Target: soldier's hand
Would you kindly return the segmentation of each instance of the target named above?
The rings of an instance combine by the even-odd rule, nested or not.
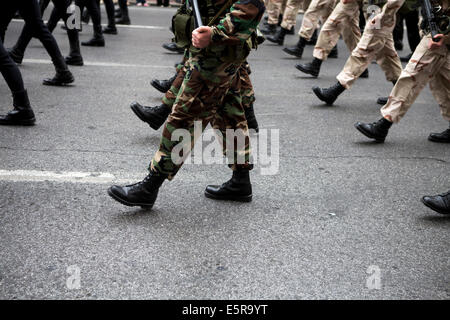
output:
[[[207,47],[211,42],[212,30],[210,27],[206,26],[202,26],[194,30],[192,34],[192,42],[195,47],[201,49]]]
[[[437,34],[434,38],[440,40],[437,42],[433,41],[433,39],[430,39],[429,44],[428,42],[428,47],[430,50],[434,50],[438,49],[443,45],[444,39],[444,35],[442,34]]]

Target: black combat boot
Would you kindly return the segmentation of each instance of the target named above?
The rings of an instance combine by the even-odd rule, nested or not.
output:
[[[167,177],[167,175],[162,174],[151,171],[150,173],[144,180],[134,184],[121,187],[121,186],[114,185],[108,189],[108,194],[115,200],[127,206],[139,206],[145,209],[150,210],[153,206],[157,198],[159,188]]]
[[[30,104],[26,90],[22,91],[13,93],[13,103],[14,109],[9,112],[5,116],[0,116],[0,125],[17,125],[30,126],[35,124],[35,116]]]
[[[131,23],[131,21],[129,17],[127,16],[122,15],[120,18],[115,21],[116,24],[125,25],[130,25]]]
[[[433,196],[426,196],[422,198],[422,203],[431,209],[441,214],[450,214],[450,191],[446,193],[441,195]]]
[[[169,51],[181,54],[184,53],[185,49],[177,46],[175,42],[170,42],[172,43],[165,43],[161,46],[165,49]]]
[[[332,50],[330,52],[328,56],[328,58],[338,58],[338,50],[337,46],[338,45],[334,46]]]
[[[299,70],[305,73],[312,75],[313,77],[317,77],[318,76],[320,72],[320,68],[322,63],[322,60],[315,58],[314,58],[312,62],[304,64],[297,64],[295,67]]]
[[[284,48],[283,51],[291,55],[301,58],[305,47],[307,42],[305,38],[301,37],[300,36],[299,40],[295,46],[289,47]]]
[[[252,103],[249,107],[245,108],[245,116],[247,120],[247,124],[249,129],[252,129],[256,131],[257,132],[259,132],[258,122],[257,122],[254,110],[253,104]]]
[[[388,101],[388,97],[381,97],[377,98],[377,99],[376,103],[380,105],[385,105]]]
[[[106,34],[117,35],[118,33],[117,29],[115,25],[115,23],[114,21],[114,25],[109,25],[104,28],[103,29],[103,34]]]
[[[325,102],[329,105],[332,105],[335,100],[336,100],[341,93],[345,91],[345,87],[343,87],[338,81],[336,84],[328,88],[320,88],[316,86],[315,85],[312,89],[313,91],[319,99]]]
[[[294,35],[295,33],[295,27],[293,26],[288,30],[287,34],[290,35]]]
[[[429,141],[437,142],[442,143],[450,143],[450,125],[449,128],[446,130],[440,133],[431,133],[428,138]]]
[[[138,102],[134,102],[129,106],[136,115],[140,119],[150,125],[154,130],[158,130],[165,122],[171,112],[171,108],[164,104],[154,107],[141,106]]]
[[[240,169],[234,171],[231,179],[220,186],[216,185],[207,185],[205,192],[205,196],[212,199],[221,200],[230,200],[244,202],[250,202],[252,199],[252,187],[250,182],[249,171],[248,169]]]
[[[8,48],[7,51],[9,55],[14,62],[18,64],[21,64],[23,60],[24,56],[24,53],[19,50],[15,47],[11,48]]]
[[[313,34],[311,38],[307,43],[307,45],[311,45],[315,46],[317,42],[318,38],[318,34],[317,29],[316,29]]]
[[[261,33],[263,33],[265,35],[271,35],[275,33],[277,29],[277,25],[275,24],[268,24],[268,25],[260,29]]]
[[[381,97],[377,98],[377,104],[381,105],[385,105],[388,101],[388,98],[390,97]],[[394,87],[397,81],[391,81],[393,85]]]
[[[45,85],[52,86],[64,86],[74,82],[74,78],[71,72],[67,69],[68,70],[57,71],[54,77],[52,78],[48,78],[43,80],[43,84]]]
[[[171,87],[177,76],[177,74],[176,73],[173,77],[167,80],[160,80],[154,79],[151,81],[151,85],[156,89],[162,93],[166,93]]]
[[[285,36],[289,30],[285,29],[281,27],[278,32],[274,35],[268,36],[267,39],[268,40],[271,42],[276,43],[279,45],[283,45],[285,37]]]
[[[382,118],[376,122],[370,124],[358,122],[355,124],[355,128],[361,132],[363,134],[369,138],[374,139],[378,142],[384,142],[389,130],[393,123],[384,118]]]
[[[87,41],[80,43],[84,46],[104,47],[105,45],[105,41],[102,32],[102,28],[100,24],[100,26],[96,26],[96,25],[92,28],[94,29],[94,33],[93,38]]]
[[[81,55],[78,33],[76,30],[68,30],[67,32],[69,40],[70,46],[70,51],[69,56],[65,57],[65,61],[67,65],[82,66],[85,64]]]

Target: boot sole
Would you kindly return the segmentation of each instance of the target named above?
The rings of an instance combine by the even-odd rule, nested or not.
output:
[[[450,140],[442,140],[434,138],[430,136],[428,138],[429,141],[437,143],[450,143]]]
[[[0,121],[0,125],[11,126],[31,126],[35,125],[36,120],[35,118],[31,118],[33,119],[19,121],[15,122],[6,122]]]
[[[319,99],[327,104],[327,105],[332,106],[335,100],[331,101],[328,101],[322,94],[319,87],[313,87],[312,89],[313,91]]]
[[[142,121],[148,124],[152,129],[157,130],[162,126],[162,124],[160,125],[152,122],[145,118],[143,114],[141,112],[138,107],[133,104],[130,107],[136,116]]]
[[[284,52],[292,56],[294,56],[298,58],[302,58],[302,54],[300,54],[300,55],[286,49],[286,48],[282,50],[284,51]]]
[[[446,215],[450,214],[450,212],[446,212],[440,209],[436,208],[432,206],[423,200],[425,199],[423,197],[421,200],[423,204],[434,211],[439,213],[442,214]]]
[[[384,143],[385,141],[385,139],[382,139],[374,137],[372,134],[366,131],[361,127],[356,124],[355,123],[355,128],[361,133],[367,137],[374,140],[379,143]]]
[[[43,81],[43,85],[50,86],[58,86],[62,87],[71,85],[74,81],[74,80],[66,82],[61,82],[55,83],[51,82]]]
[[[306,69],[304,69],[301,65],[297,65],[294,67],[300,71],[306,74],[308,74],[314,77],[315,78],[319,77],[318,76],[318,72],[317,74],[310,71]]]
[[[267,38],[265,39],[269,41],[270,41],[270,42],[278,45],[281,46],[285,43],[283,42],[280,43],[279,41],[274,41],[273,39]]]
[[[205,192],[205,196],[208,198],[216,200],[236,201],[241,202],[251,202],[252,200],[252,195],[244,196],[229,196],[223,197],[212,194],[206,191]]]
[[[103,44],[93,44],[81,43],[82,46],[95,47],[105,47],[105,46],[104,42]]]
[[[150,204],[136,203],[131,203],[121,198],[112,192],[111,189],[108,189],[107,191],[109,196],[116,201],[122,204],[130,207],[139,206],[144,209],[151,210],[154,205],[154,203]]]
[[[65,61],[67,65],[76,66],[83,66],[84,64],[84,62],[83,61],[79,62],[75,62]]]

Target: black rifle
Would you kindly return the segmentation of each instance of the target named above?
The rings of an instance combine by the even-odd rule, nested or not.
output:
[[[187,1],[191,1],[194,14],[195,22],[195,24],[196,28],[204,26],[203,25],[200,10],[200,8],[198,4],[198,0],[185,0]]]
[[[439,34],[439,30],[436,22],[434,13],[433,12],[433,8],[431,5],[430,0],[422,0],[423,6],[423,11],[424,17],[428,25],[429,29],[431,33],[432,39],[435,43],[440,41],[440,39],[434,37],[438,34]]]

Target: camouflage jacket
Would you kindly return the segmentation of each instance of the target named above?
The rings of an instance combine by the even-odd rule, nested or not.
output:
[[[212,45],[232,45],[242,45],[249,39],[252,34],[254,34],[265,10],[264,0],[240,0],[238,1],[234,1],[231,7],[220,21],[212,27]],[[217,5],[225,4],[227,0],[216,0]]]
[[[372,17],[368,19],[366,28],[364,32],[366,32],[389,35],[395,27],[396,19],[396,15],[398,11],[404,4],[405,0],[387,0],[381,9],[381,12]]]

